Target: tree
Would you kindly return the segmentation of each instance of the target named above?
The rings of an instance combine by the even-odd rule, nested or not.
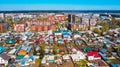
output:
[[[110,26],[113,30],[114,29],[118,27],[120,27],[120,20],[118,19],[113,18],[115,17],[111,17],[111,22]]]
[[[105,48],[107,48],[106,44],[103,44],[103,48],[107,49]]]
[[[77,62],[77,66],[80,67],[86,67],[87,61],[85,60],[79,60],[81,61]]]
[[[101,32],[98,28],[94,28],[93,31],[95,33],[100,34]]]
[[[53,44],[53,50],[54,54],[56,54],[58,49],[59,49],[57,45],[55,44]]]
[[[41,49],[40,52],[39,59],[41,59],[45,56],[44,55],[45,44],[40,44]]]
[[[120,52],[120,44],[116,46],[115,49],[119,52]]]
[[[14,28],[13,24],[13,20],[11,16],[10,17],[6,17],[5,20],[5,21],[11,29],[12,32]]]
[[[106,23],[103,23],[103,25],[101,29],[101,31],[102,33],[108,31],[109,27],[110,26]]]

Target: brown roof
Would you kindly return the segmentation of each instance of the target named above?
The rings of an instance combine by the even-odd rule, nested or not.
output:
[[[4,53],[2,54],[0,54],[0,57],[4,59],[5,60],[9,60],[11,58]]]

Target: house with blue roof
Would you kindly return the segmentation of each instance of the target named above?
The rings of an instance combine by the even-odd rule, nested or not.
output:
[[[4,49],[1,45],[0,48],[0,54],[4,52]]]
[[[31,61],[35,60],[34,59],[34,56],[29,56],[28,60]]]
[[[23,46],[18,46],[16,50],[17,53],[21,48]]]
[[[103,43],[108,44],[108,40],[107,39],[103,41],[105,42]]]
[[[120,67],[120,64],[117,64],[117,67]]]
[[[21,61],[21,66],[26,66],[26,62],[27,58],[23,58]]]
[[[59,40],[58,38],[58,43],[64,43],[63,39],[61,37]]]
[[[113,63],[112,62],[111,67],[117,67],[117,65]]]
[[[111,62],[110,66],[113,67],[120,67],[120,61],[119,60],[115,60]]]
[[[36,46],[35,50],[38,51],[41,49],[40,46]]]
[[[64,30],[62,33],[63,38],[70,38],[70,32],[68,30]]]
[[[31,32],[27,32],[25,33],[29,36],[33,34]]]
[[[120,44],[120,39],[116,39],[118,40],[116,42]]]
[[[104,53],[108,51],[106,49],[102,49],[101,48],[100,52]]]
[[[31,62],[35,61],[34,60],[34,56],[30,56],[27,58],[23,58],[20,63],[22,67],[23,66],[27,66],[31,64]]]
[[[33,46],[32,45],[28,47],[26,51],[29,52],[31,51],[29,50],[31,50]]]
[[[32,45],[28,46],[27,46],[22,45],[21,50],[26,50],[24,51],[30,52],[30,50],[31,50],[33,46]]]
[[[120,38],[120,32],[118,35],[118,38]]]
[[[101,52],[105,54],[107,55],[105,56],[112,56],[112,55],[108,50],[104,49],[102,49]]]
[[[101,55],[103,59],[107,61],[109,58],[109,57],[113,57],[111,53],[107,50],[105,49],[101,49],[99,53]]]

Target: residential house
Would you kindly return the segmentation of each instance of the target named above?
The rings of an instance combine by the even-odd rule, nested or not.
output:
[[[110,67],[105,61],[101,60],[90,60],[89,63],[86,64],[90,67]]]
[[[32,64],[34,64],[34,56],[30,56],[26,58],[24,58],[22,59],[20,65],[21,66],[28,66]]]
[[[9,51],[8,54],[11,55],[15,54],[16,50],[17,49],[13,49]]]
[[[86,58],[85,56],[86,55],[81,52],[82,51],[77,51],[77,53],[76,54],[72,54],[70,55],[73,61],[79,61]]]
[[[55,35],[51,34],[49,36],[49,42],[52,43],[53,43],[53,40],[54,36]]]
[[[92,51],[94,52],[88,52],[87,55],[88,60],[96,60],[101,59],[101,57],[98,52]]]
[[[1,45],[0,48],[0,54],[4,52],[4,49]]]
[[[43,66],[48,62],[48,63],[55,62],[54,56],[52,55],[47,55],[49,56],[44,56],[41,62]]]
[[[9,40],[5,40],[6,46],[11,46],[12,48],[15,44],[15,40],[13,39],[7,39]]]
[[[56,30],[55,32],[54,30],[54,35],[57,36],[62,36],[62,32],[60,30]]]
[[[32,45],[30,46],[23,46],[22,44],[22,46],[18,52],[18,55],[24,55],[29,54],[29,53],[31,50],[33,46]]]
[[[63,39],[61,38],[59,38],[57,42],[60,43],[64,43]]]
[[[109,59],[114,59],[113,55],[107,50],[105,49],[101,49],[99,53],[104,60],[107,61]]]
[[[68,30],[64,30],[62,33],[63,38],[70,38],[70,32]]]
[[[68,61],[70,61],[71,60],[69,55],[64,55],[62,56],[63,60]]]
[[[3,53],[1,54],[0,55],[0,65],[8,65],[10,58],[10,57],[6,55],[8,54]]]
[[[18,53],[18,55],[26,55],[27,53],[27,51],[25,50],[20,50]]]
[[[16,55],[15,60],[15,62],[19,62],[25,57],[22,55]]]

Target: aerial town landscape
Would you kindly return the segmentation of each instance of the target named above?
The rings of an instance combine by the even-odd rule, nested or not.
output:
[[[51,13],[42,12],[40,13],[0,13],[0,67],[120,67],[120,14],[116,13],[88,13],[69,13],[65,12]]]

